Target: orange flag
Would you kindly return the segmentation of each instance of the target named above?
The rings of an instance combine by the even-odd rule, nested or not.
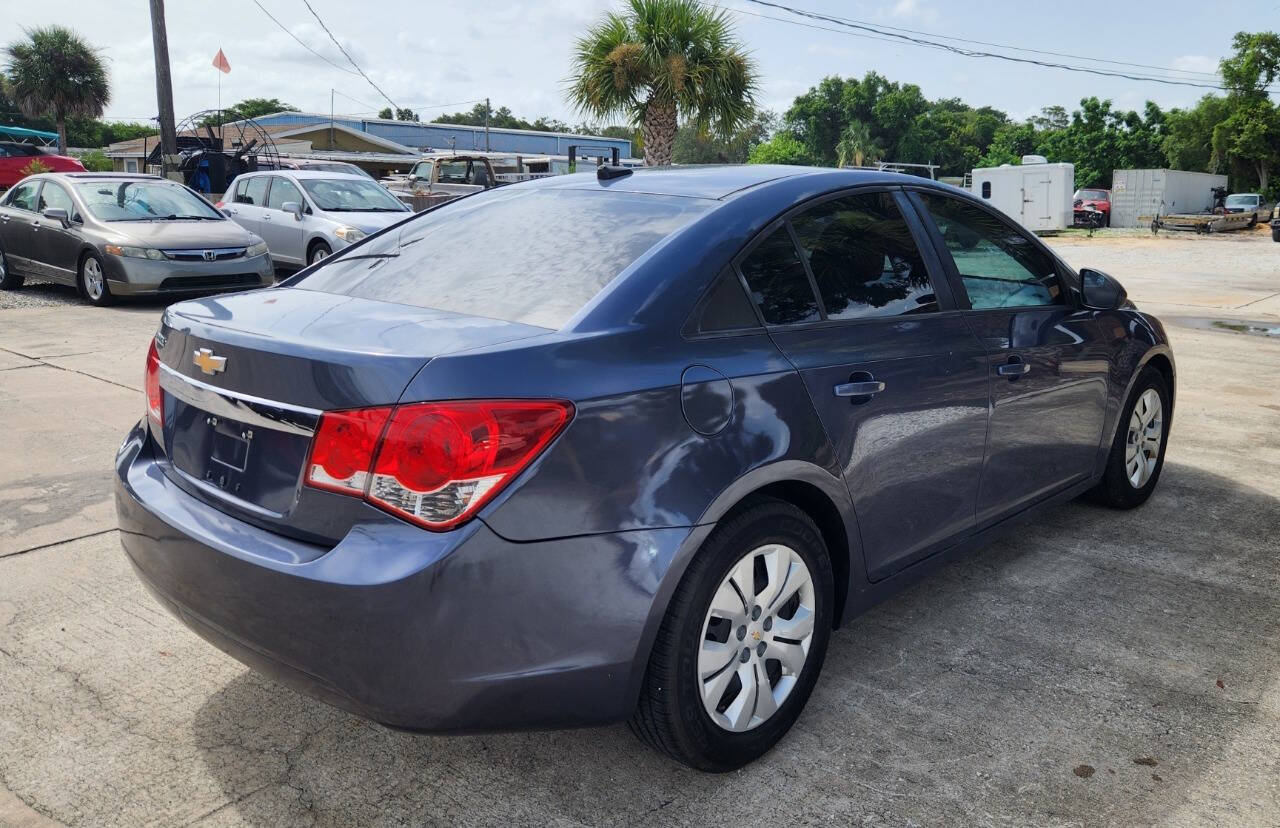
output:
[[[230,72],[231,68],[229,62],[220,47],[212,62],[213,66],[225,74]]]

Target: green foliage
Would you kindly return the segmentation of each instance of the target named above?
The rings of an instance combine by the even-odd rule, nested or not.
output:
[[[96,50],[77,34],[62,26],[53,25],[26,31],[26,38],[12,42],[3,50],[8,60],[4,80],[5,93],[22,114],[30,118],[48,117],[54,121],[59,137],[59,152],[65,154],[67,146],[67,121],[71,118],[98,118],[111,98],[106,70]]]
[[[752,148],[749,154],[748,163],[755,164],[774,164],[811,165],[816,162],[803,143],[790,133],[785,131],[777,134],[768,141],[759,144]]]
[[[114,168],[112,162],[102,150],[95,149],[77,158],[83,166],[89,171],[94,172],[105,172],[110,171]]]
[[[263,116],[280,112],[297,112],[297,108],[276,98],[250,98],[229,106],[221,110],[221,117],[213,116],[205,119],[204,124],[215,126],[240,120],[258,118]]]
[[[874,140],[868,125],[860,121],[852,121],[846,127],[836,148],[838,166],[853,166],[860,167],[881,159],[884,150]]]
[[[751,119],[727,138],[708,133],[699,133],[696,125],[688,123],[680,127],[676,135],[672,161],[677,164],[735,164],[747,162],[751,151],[776,131],[778,119],[776,114],[768,110],[757,110]]]
[[[1246,169],[1260,191],[1270,190],[1270,170],[1280,162],[1280,106],[1273,102],[1267,90],[1280,75],[1280,35],[1271,32],[1255,33],[1239,32],[1233,40],[1234,55],[1220,62],[1220,72],[1229,91],[1226,99],[1225,116],[1214,126],[1211,139],[1214,161],[1225,161],[1235,169]]]
[[[419,122],[420,118],[416,112],[409,108],[397,108],[395,114],[395,120],[402,121]]]

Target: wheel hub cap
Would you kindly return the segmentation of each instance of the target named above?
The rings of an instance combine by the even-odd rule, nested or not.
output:
[[[1158,463],[1163,435],[1163,418],[1161,398],[1155,389],[1149,387],[1140,396],[1134,407],[1128,427],[1125,457],[1125,469],[1130,484],[1135,488],[1141,488],[1148,482]]]
[[[84,269],[85,275],[85,289],[89,296],[96,299],[102,295],[102,275],[101,270],[97,263],[94,259],[88,259],[85,263]]]
[[[770,543],[750,551],[733,566],[717,588],[704,621],[697,667],[704,707],[714,723],[728,731],[743,732],[759,726],[773,716],[791,692],[806,663],[812,638],[815,613],[815,592],[810,572],[800,556],[789,547]]]

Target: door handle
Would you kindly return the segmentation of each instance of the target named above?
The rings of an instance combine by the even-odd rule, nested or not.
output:
[[[1006,364],[998,366],[997,371],[998,375],[1009,377],[1011,381],[1015,380],[1031,371],[1031,365],[1017,356],[1012,356]]]
[[[0,215],[0,222],[6,223],[10,220],[10,216],[8,215]]]
[[[885,382],[872,380],[839,384],[834,387],[834,394],[839,397],[849,397],[870,396],[885,390]]]
[[[267,221],[267,222],[271,221],[271,217],[269,215],[266,215],[262,216],[262,221]]]

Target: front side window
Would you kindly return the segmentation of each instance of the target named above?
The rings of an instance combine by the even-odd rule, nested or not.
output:
[[[419,179],[428,181],[431,179],[433,162],[428,161],[424,161],[416,164],[411,170],[410,175]]]
[[[934,311],[938,309],[937,300],[927,271],[909,227],[890,192],[842,197],[824,202],[792,219],[792,224],[817,286],[828,319],[849,320]]]
[[[72,216],[75,211],[73,202],[70,196],[64,188],[52,182],[47,182],[40,193],[39,204],[39,212],[49,209],[64,209],[67,213],[68,217]]]
[[[740,269],[767,325],[782,325],[816,321],[821,319],[816,298],[812,290],[802,261],[785,224],[769,235],[743,260]]]
[[[922,193],[921,197],[938,229],[953,260],[973,310],[1063,304],[1065,299],[1057,277],[1055,262],[1020,231],[995,215],[959,199],[930,193]]]
[[[275,176],[271,188],[267,208],[277,210],[282,210],[285,203],[292,202],[305,205],[301,192],[291,180],[280,176]]]
[[[13,189],[7,201],[8,206],[18,209],[35,212],[36,206],[36,193],[39,187],[40,181],[29,181],[20,184]]]
[[[225,218],[207,203],[183,186],[163,181],[131,180],[102,180],[76,183],[75,187],[90,213],[101,221],[140,221],[200,219],[219,220]]]
[[[268,188],[270,183],[270,176],[262,175],[248,179],[243,202],[241,202],[246,204],[264,207],[266,206]]]

